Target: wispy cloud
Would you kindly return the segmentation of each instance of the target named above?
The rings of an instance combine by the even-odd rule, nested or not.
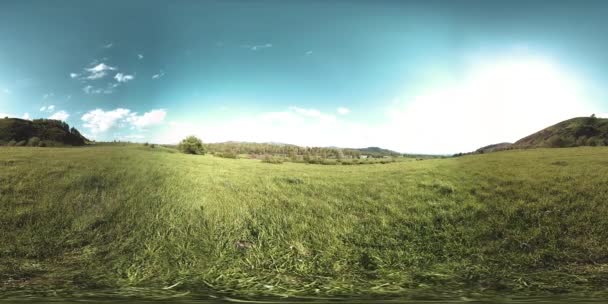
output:
[[[40,111],[43,112],[53,112],[55,109],[55,105],[51,105],[47,106],[44,106],[40,108]]]
[[[143,54],[137,54],[138,59],[141,60],[145,57],[144,56]]]
[[[152,75],[152,79],[157,79],[161,78],[166,74],[162,71],[160,71],[160,73]]]
[[[8,88],[5,88],[1,89],[1,92],[8,95],[9,94],[11,94],[11,92]]]
[[[133,75],[129,75],[121,73],[117,73],[114,77],[117,81],[121,83],[125,83],[129,81],[134,79],[134,77]]]
[[[93,95],[94,94],[109,94],[113,93],[115,88],[119,86],[117,85],[119,84],[116,83],[112,84],[108,84],[105,88],[95,87],[91,85],[88,85],[83,88],[84,93]]]
[[[54,93],[50,92],[52,93],[47,93],[43,95],[43,99],[46,99],[44,100],[54,97]]]
[[[108,49],[113,47],[114,44],[111,42],[109,43],[108,43],[104,45],[103,44],[103,48],[104,48]]]
[[[255,45],[243,45],[244,48],[247,48],[253,51],[256,51],[264,49],[271,48],[273,47],[273,44],[269,43],[265,43],[267,44]]]
[[[49,116],[49,119],[59,120],[64,121],[66,121],[70,116],[66,111],[60,110],[62,111],[55,112],[53,115]]]
[[[77,73],[70,73],[69,76],[70,74],[70,78],[74,79],[79,77],[81,75]]]
[[[308,56],[313,54],[313,51],[311,50],[308,51],[304,54]]]

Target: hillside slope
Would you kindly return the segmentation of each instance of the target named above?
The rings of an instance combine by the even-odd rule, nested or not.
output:
[[[576,147],[583,146],[608,146],[608,119],[592,117],[579,117],[566,120],[532,134],[523,138],[512,144],[508,143],[502,143],[490,145],[477,149],[474,153],[483,153],[514,149],[547,148]]]
[[[15,144],[23,145],[33,138],[38,138],[37,142],[42,142],[45,144],[54,145],[58,144],[63,145],[74,145],[72,146],[84,145],[88,140],[83,136],[75,128],[71,128],[67,123],[58,120],[42,119],[33,120],[33,121],[14,118],[4,118],[0,120],[0,145]]]
[[[603,146],[608,145],[608,119],[597,118],[593,116],[591,117],[579,117],[566,120],[523,138],[514,143],[511,148],[527,148],[550,147],[565,147],[588,146]]]

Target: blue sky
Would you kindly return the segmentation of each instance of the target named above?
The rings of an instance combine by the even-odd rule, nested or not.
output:
[[[469,151],[494,142],[513,141],[546,126],[574,116],[608,113],[606,82],[608,78],[608,20],[608,5],[601,1],[423,1],[148,1],[4,0],[0,2],[0,112],[2,116],[63,119],[93,139],[173,143],[192,133],[209,142],[236,140],[291,143],[300,145],[357,147],[380,146],[404,152],[445,153]]]

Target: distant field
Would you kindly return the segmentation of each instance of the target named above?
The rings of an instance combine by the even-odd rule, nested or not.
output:
[[[335,295],[403,294],[415,289],[448,292],[603,292],[608,284],[608,148],[602,147],[509,151],[462,157],[361,166],[329,166],[289,163],[275,165],[253,160],[184,155],[162,147],[108,146],[72,148],[0,148],[0,290],[59,288],[93,288],[138,286],[198,291],[206,289],[242,294]]]

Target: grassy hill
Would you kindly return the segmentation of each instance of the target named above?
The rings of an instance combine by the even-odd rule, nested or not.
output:
[[[29,145],[43,146],[66,145],[74,145],[72,146],[84,145],[88,140],[83,136],[74,128],[70,128],[68,124],[59,120],[39,119],[33,121],[14,118],[0,118],[0,145],[16,145],[20,146]]]
[[[139,145],[108,145],[73,149],[0,148],[0,292],[62,288],[87,290],[107,287],[132,293],[134,288],[199,292],[226,292],[232,294],[328,296],[332,295],[449,294],[502,293],[514,294],[579,293],[604,292],[608,278],[608,169],[608,147],[518,150],[420,162],[410,161],[364,166],[326,166],[291,163],[272,165],[255,160],[186,155]]]
[[[512,148],[526,148],[549,147],[563,147],[586,146],[604,146],[608,145],[608,119],[597,118],[593,117],[579,117],[564,121],[523,138],[514,143]]]
[[[608,119],[593,117],[579,117],[566,120],[525,137],[512,144],[510,143],[502,143],[485,146],[475,151],[475,153],[481,153],[515,149],[544,148],[557,148],[587,146],[608,146]]]

